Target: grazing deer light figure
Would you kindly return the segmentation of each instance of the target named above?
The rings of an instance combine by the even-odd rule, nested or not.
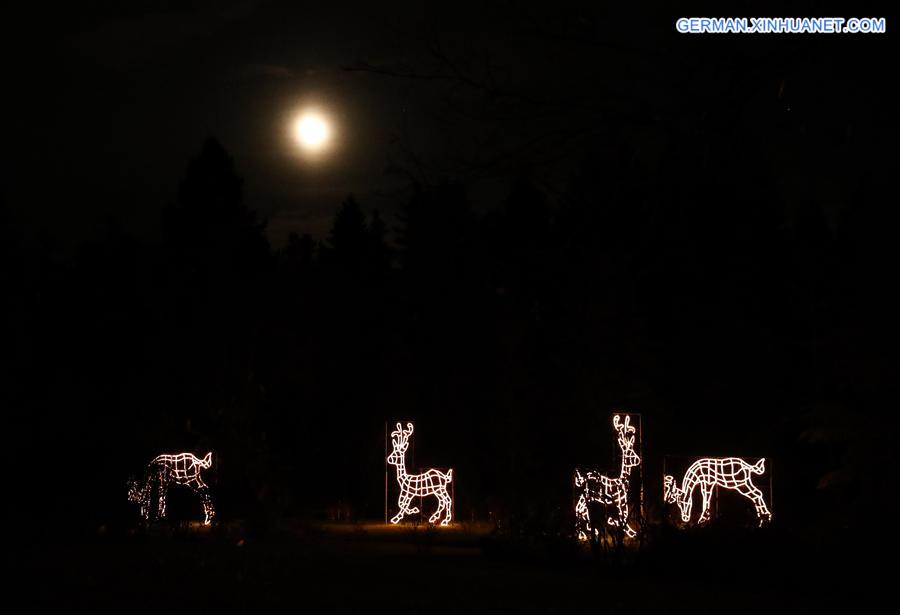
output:
[[[771,520],[772,515],[765,503],[762,492],[752,483],[752,476],[765,473],[765,458],[752,465],[740,458],[730,458],[703,458],[696,461],[689,467],[683,478],[682,487],[678,486],[673,476],[667,474],[664,478],[664,501],[669,504],[678,503],[683,523],[690,522],[694,490],[698,485],[701,489],[702,501],[702,510],[698,522],[702,524],[710,520],[712,495],[717,486],[736,491],[753,502],[755,506],[759,525],[762,526]]]
[[[442,512],[446,510],[445,516],[439,525],[448,526],[452,519],[452,500],[448,492],[447,484],[452,482],[452,468],[445,473],[435,469],[430,469],[420,474],[407,474],[405,466],[405,454],[409,444],[408,440],[414,429],[412,423],[407,423],[407,429],[403,430],[401,423],[397,423],[397,430],[391,433],[393,450],[387,458],[387,462],[397,467],[397,480],[401,491],[398,500],[399,512],[389,520],[393,524],[397,524],[406,515],[418,513],[418,508],[409,506],[411,500],[415,497],[434,495],[438,501],[438,509],[429,517],[429,522],[433,524],[440,518]]]
[[[587,471],[582,475],[578,469],[575,470],[575,486],[581,490],[575,509],[576,518],[578,522],[578,539],[587,541],[592,531],[589,510],[590,503],[595,502],[608,506],[615,505],[617,509],[617,517],[607,517],[607,524],[623,530],[627,536],[634,538],[638,533],[628,525],[629,508],[628,501],[631,468],[638,466],[641,461],[638,455],[634,452],[635,438],[635,427],[630,424],[630,416],[626,416],[622,422],[620,415],[614,415],[613,424],[617,434],[617,440],[621,453],[621,465],[619,477],[608,477],[596,471]]]
[[[143,481],[129,481],[129,500],[139,504],[141,516],[150,521],[153,502],[152,493],[154,486],[157,490],[156,513],[158,518],[164,518],[166,514],[166,501],[168,489],[173,484],[186,486],[200,496],[204,510],[204,525],[210,525],[215,514],[208,485],[202,480],[201,471],[211,467],[213,453],[209,452],[201,459],[190,453],[183,453],[171,455],[166,454],[157,456],[148,464]]]

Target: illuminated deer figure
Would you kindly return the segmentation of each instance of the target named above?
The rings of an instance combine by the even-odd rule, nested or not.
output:
[[[151,516],[153,502],[152,491],[155,485],[157,491],[156,506],[157,518],[166,517],[166,501],[168,489],[172,484],[187,486],[201,498],[204,510],[204,525],[210,525],[215,514],[208,485],[202,480],[201,471],[211,467],[212,453],[208,452],[202,460],[190,453],[183,453],[171,455],[160,455],[153,459],[147,466],[143,482],[129,481],[129,500],[140,505],[141,516],[148,520]]]
[[[397,430],[391,433],[392,441],[392,452],[387,458],[387,462],[397,467],[397,481],[400,486],[400,495],[398,499],[399,512],[389,521],[393,524],[397,524],[405,515],[419,513],[419,508],[409,506],[412,498],[433,495],[438,499],[438,507],[434,514],[429,518],[429,523],[435,523],[443,511],[447,510],[439,525],[448,526],[452,518],[452,500],[448,492],[447,484],[452,482],[452,469],[445,473],[435,469],[430,469],[420,474],[407,474],[405,466],[405,453],[408,447],[408,440],[414,429],[412,423],[407,423],[407,429],[403,431],[401,423],[397,423]]]
[[[741,458],[731,458],[703,458],[696,461],[689,467],[683,478],[682,487],[678,486],[673,476],[667,474],[664,478],[664,499],[667,504],[677,503],[680,509],[682,521],[686,523],[690,521],[693,499],[693,492],[696,487],[700,487],[702,499],[702,510],[698,521],[701,525],[710,519],[712,494],[717,486],[736,491],[754,503],[760,527],[770,521],[772,516],[765,503],[762,492],[752,483],[752,476],[765,473],[765,458],[751,465]]]
[[[608,525],[623,529],[627,536],[634,537],[637,533],[628,524],[629,508],[628,503],[629,481],[631,468],[638,466],[641,461],[634,449],[636,435],[634,426],[630,425],[630,417],[626,415],[623,422],[618,414],[613,417],[613,424],[617,434],[617,440],[621,453],[621,465],[619,477],[608,477],[596,471],[586,471],[583,476],[577,468],[575,472],[575,487],[582,489],[574,510],[579,523],[578,536],[580,540],[587,540],[591,531],[589,506],[593,501],[608,506],[615,505],[617,509],[617,517],[609,516],[607,520]]]

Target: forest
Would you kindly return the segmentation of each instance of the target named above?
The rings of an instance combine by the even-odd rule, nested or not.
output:
[[[816,203],[782,203],[758,154],[743,147],[709,160],[698,143],[673,148],[654,178],[622,146],[602,148],[584,162],[560,198],[550,200],[525,167],[509,182],[506,198],[494,204],[473,203],[460,181],[411,186],[397,213],[388,217],[347,196],[323,239],[295,232],[280,248],[270,245],[264,221],[243,198],[243,179],[224,146],[210,138],[188,164],[171,204],[161,208],[163,241],[141,242],[107,219],[97,237],[68,255],[28,233],[6,212],[3,225],[4,407],[12,420],[7,447],[18,516],[47,530],[135,523],[136,513],[125,499],[125,482],[161,451],[215,452],[214,489],[221,519],[251,519],[265,525],[286,518],[365,520],[383,515],[385,425],[410,419],[418,425],[416,465],[455,467],[457,519],[490,520],[516,535],[571,533],[572,469],[583,464],[613,467],[618,463],[608,419],[614,410],[642,414],[647,516],[660,517],[663,455],[738,455],[773,459],[777,522],[810,531],[866,523],[874,501],[895,501],[896,456],[890,439],[897,422],[889,403],[896,386],[887,362],[893,320],[891,234],[878,193],[887,180],[887,168],[872,167],[851,209],[831,218]]]

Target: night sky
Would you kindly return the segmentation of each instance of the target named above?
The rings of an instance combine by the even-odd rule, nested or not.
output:
[[[5,488],[18,519],[9,540],[35,544],[12,558],[35,582],[27,586],[37,611],[190,610],[376,612],[440,602],[445,612],[588,612],[609,596],[613,610],[667,612],[685,608],[815,611],[869,585],[846,583],[868,548],[880,549],[897,503],[897,313],[896,103],[891,15],[878,6],[816,1],[722,3],[492,2],[315,3],[292,0],[74,0],[67,3],[23,2],[1,14],[3,147],[0,162],[0,406],[5,416]],[[453,467],[454,525],[443,544],[430,532],[381,525],[386,504],[385,425],[416,423],[409,471]],[[701,457],[736,457],[768,469],[758,480],[773,508],[774,523],[758,532],[757,509],[733,490],[709,527],[682,532],[662,477]],[[631,490],[632,514],[641,531],[626,553],[622,525],[582,550],[574,532],[578,469],[626,484],[611,413],[640,414],[640,488]],[[887,17],[885,35],[681,35],[674,28],[678,17],[722,15]],[[200,500],[188,490],[173,496],[168,516],[142,508],[162,475],[151,459],[179,451],[211,456],[208,480],[218,515],[210,532],[196,526]],[[301,148],[293,131],[299,114],[313,109],[328,121],[333,136],[323,149]],[[409,595],[397,601],[397,570],[409,573]],[[591,516],[608,519],[612,504],[597,499]],[[140,503],[126,496],[142,483]]]
[[[676,37],[672,24],[676,13],[658,9],[639,15],[608,7],[523,8],[511,3],[428,8],[419,3],[340,5],[238,0],[217,2],[93,2],[86,8],[27,8],[14,20],[16,35],[8,40],[9,80],[5,192],[18,218],[65,244],[111,220],[150,241],[159,237],[159,208],[172,200],[187,162],[207,136],[216,136],[232,155],[245,182],[248,203],[267,218],[270,241],[281,246],[290,230],[322,237],[337,206],[349,192],[358,195],[365,209],[395,210],[410,179],[431,182],[447,178],[465,180],[476,200],[495,201],[520,165],[535,169],[550,194],[567,185],[583,152],[602,149],[606,140],[626,140],[643,163],[652,167],[675,133],[689,135],[693,130],[737,132],[769,151],[787,201],[805,198],[810,186],[808,169],[855,160],[852,147],[869,147],[873,79],[881,69],[866,59],[886,46],[885,37],[745,40]],[[333,149],[319,161],[302,160],[288,134],[289,119],[309,103],[328,110],[338,134]],[[831,218],[840,210],[859,171],[845,168],[841,174],[825,173],[813,184]],[[377,74],[382,66],[396,75]]]
[[[229,149],[246,180],[247,199],[269,218],[273,240],[282,241],[285,229],[294,225],[318,234],[348,191],[366,196],[393,184],[384,178],[385,154],[402,115],[402,93],[391,83],[342,70],[371,48],[384,54],[386,35],[395,21],[374,7],[348,9],[324,4],[311,10],[289,2],[176,2],[100,3],[93,9],[56,11],[19,22],[25,28],[15,57],[29,60],[12,68],[20,83],[13,103],[18,121],[12,122],[15,155],[7,187],[17,210],[32,219],[40,218],[53,233],[91,226],[108,214],[129,229],[152,237],[160,206],[171,200],[187,162],[207,136],[214,135]],[[310,102],[325,106],[339,124],[343,142],[328,160],[311,168],[299,161],[285,127],[293,113]]]

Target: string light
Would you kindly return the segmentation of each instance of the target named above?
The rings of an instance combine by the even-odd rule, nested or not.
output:
[[[624,422],[618,414],[613,416],[613,425],[617,433],[617,440],[621,453],[620,473],[618,477],[608,477],[596,471],[587,471],[582,475],[578,469],[575,470],[575,485],[580,491],[575,510],[578,536],[579,540],[587,540],[594,530],[592,530],[589,510],[590,503],[599,503],[608,507],[615,505],[618,513],[616,517],[611,516],[607,517],[607,524],[623,530],[628,537],[634,538],[638,533],[628,525],[629,509],[629,487],[631,468],[638,466],[641,461],[634,449],[636,435],[634,426],[630,425],[630,416],[625,415]]]
[[[429,522],[433,524],[440,518],[442,512],[446,511],[445,516],[439,525],[448,526],[452,519],[452,499],[448,493],[447,484],[452,482],[452,468],[445,473],[435,469],[430,469],[420,474],[407,474],[405,466],[405,453],[409,444],[408,440],[414,429],[412,423],[407,423],[407,429],[403,430],[401,423],[396,423],[397,430],[391,433],[393,450],[387,458],[387,463],[397,467],[397,481],[400,487],[400,495],[398,499],[399,512],[389,520],[393,524],[399,523],[405,516],[419,512],[419,508],[408,506],[413,498],[434,495],[438,501],[438,507],[435,513],[430,516]]]
[[[208,485],[202,480],[201,471],[211,467],[213,453],[209,452],[201,459],[190,453],[183,453],[171,455],[166,454],[157,456],[147,466],[143,481],[130,481],[128,494],[129,500],[140,505],[140,515],[148,521],[151,516],[153,504],[152,492],[155,486],[157,492],[156,505],[157,518],[164,518],[166,514],[167,491],[171,485],[179,485],[188,487],[200,497],[204,510],[204,525],[210,525],[215,515],[215,512]]]
[[[763,494],[752,482],[752,475],[762,475],[765,471],[765,458],[752,465],[740,458],[731,457],[727,458],[703,458],[696,461],[689,467],[683,478],[680,488],[672,475],[664,475],[664,501],[670,504],[677,503],[680,509],[682,521],[686,523],[690,521],[693,499],[693,492],[696,487],[700,487],[702,499],[702,511],[697,523],[703,524],[710,519],[712,498],[715,488],[719,487],[736,491],[754,503],[759,525],[762,526],[771,520],[772,516],[764,501]]]

